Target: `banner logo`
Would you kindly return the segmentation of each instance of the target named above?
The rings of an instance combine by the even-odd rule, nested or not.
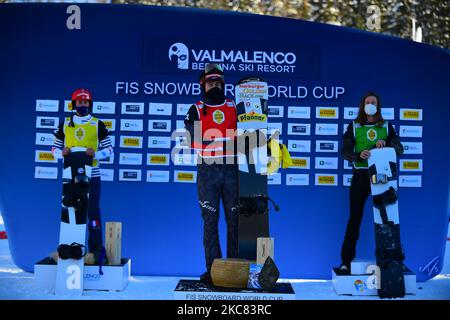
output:
[[[189,51],[186,45],[178,42],[171,45],[169,49],[168,56],[170,61],[177,65],[178,70],[179,69],[188,69],[189,67]]]

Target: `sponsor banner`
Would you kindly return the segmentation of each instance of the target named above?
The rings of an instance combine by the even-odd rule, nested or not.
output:
[[[293,162],[292,166],[288,167],[291,169],[310,169],[310,157],[291,157]]]
[[[281,185],[281,173],[273,173],[275,174],[268,175],[268,185]]]
[[[159,148],[170,149],[171,145],[171,138],[167,136],[149,136],[148,139],[148,148]]]
[[[316,107],[316,118],[321,119],[338,119],[339,117],[339,111],[338,107]]]
[[[197,155],[195,154],[185,154],[181,153],[179,154],[175,154],[173,159],[174,165],[181,166],[194,166],[196,165]]]
[[[96,114],[115,114],[115,102],[93,102],[93,113]]]
[[[110,164],[108,165],[114,164],[114,159],[115,155],[114,153],[109,157],[105,159],[101,160],[99,160],[100,165],[101,164]]]
[[[114,181],[114,170],[112,169],[108,169],[100,168],[100,177],[101,181],[107,181],[111,182]]]
[[[119,164],[124,165],[142,165],[142,154],[140,153],[120,153],[119,158]]]
[[[129,102],[125,102],[121,104],[121,114],[134,115],[143,115],[144,113],[144,103],[137,103]]]
[[[158,120],[154,119],[148,121],[148,131],[155,132],[171,132],[171,120]]]
[[[288,140],[288,150],[291,152],[301,152],[310,153],[311,151],[311,141],[309,140]]]
[[[149,105],[149,114],[152,115],[172,115],[172,104],[170,103],[156,103],[150,102]]]
[[[271,118],[283,118],[284,114],[284,107],[282,106],[269,106],[268,109],[268,117]]]
[[[423,126],[414,126],[400,125],[399,136],[401,137],[405,137],[422,138],[422,136]]]
[[[119,181],[141,181],[141,170],[135,169],[119,169]]]
[[[170,181],[170,173],[169,171],[157,170],[149,170],[147,171],[146,182],[157,183],[161,183],[161,182],[165,183]]]
[[[115,131],[116,127],[116,120],[114,119],[100,119],[105,125],[107,129],[111,132],[111,131]]]
[[[344,123],[343,125],[343,129],[342,133],[345,134],[349,125],[349,123]]]
[[[337,186],[338,184],[338,175],[336,174],[315,174],[315,185],[318,186]]]
[[[316,157],[315,160],[315,168],[318,169],[338,169],[338,158],[336,157]]]
[[[36,111],[39,112],[58,112],[59,110],[59,100],[36,100]]]
[[[311,125],[312,124],[300,123],[288,123],[288,134],[293,135],[310,135]]]
[[[177,115],[185,117],[187,114],[189,110],[192,105],[193,104],[177,104]]]
[[[116,142],[115,136],[111,136],[110,134],[109,138],[110,137],[111,145],[114,149],[115,146],[115,140]]]
[[[36,137],[35,144],[38,145],[53,146],[55,137],[54,136],[53,134],[48,133],[44,133],[36,132]]]
[[[311,119],[311,107],[305,106],[288,106],[288,118]]]
[[[70,100],[64,100],[64,112],[72,113],[71,106],[72,101]]]
[[[268,122],[267,125],[267,131],[269,135],[273,135],[277,130],[281,136],[282,132],[282,123],[280,122]]]
[[[351,183],[353,175],[351,174],[344,174],[343,177],[343,186],[347,186],[347,187],[351,186]]]
[[[185,136],[176,136],[175,139],[175,148],[182,149],[190,149],[190,147],[191,146],[187,145],[187,137]]]
[[[148,153],[147,156],[147,165],[160,165],[167,166],[169,165],[170,155],[171,154],[167,154],[161,153],[163,154]]]
[[[178,132],[182,132],[186,129],[185,128],[184,120],[177,120],[176,123],[176,129]]]
[[[185,183],[196,183],[197,173],[196,171],[188,171],[174,170],[174,182]]]
[[[37,166],[35,167],[34,178],[37,179],[57,179],[58,173],[58,168],[56,167],[45,167]]]
[[[316,140],[316,147],[315,151],[318,152],[338,152],[338,141],[322,140]]]
[[[36,119],[36,128],[49,129],[57,129],[59,124],[59,117],[46,117],[38,116]]]
[[[318,123],[316,123],[315,128],[315,134],[318,135],[338,135],[338,124]]]
[[[382,117],[386,120],[394,120],[395,118],[395,113],[394,108],[388,108],[382,107],[381,111]]]
[[[51,151],[45,150],[35,150],[35,162],[42,163],[57,163],[58,161],[59,160],[55,158]]]
[[[404,148],[404,154],[423,154],[423,143],[421,142],[403,142],[402,140],[402,144]]]
[[[410,171],[419,172],[423,171],[423,160],[421,159],[400,159],[400,171]]]
[[[143,131],[143,120],[137,119],[121,119],[120,122],[121,126],[120,130],[123,131],[135,131],[139,132]]]
[[[137,136],[120,136],[120,147],[123,148],[142,148],[143,144],[143,137]]]
[[[343,167],[343,169],[348,170],[349,170],[353,169],[353,165],[349,162],[350,161],[344,160]]]
[[[289,186],[307,186],[310,184],[309,179],[309,174],[287,174],[286,177],[286,185]]]
[[[359,108],[357,107],[345,107],[344,110],[344,119],[349,120],[355,120],[358,114],[359,110]]]
[[[399,186],[400,187],[415,187],[419,188],[422,187],[422,176],[420,175],[399,175],[399,180],[398,178]]]
[[[404,108],[400,108],[400,120],[423,121],[423,111],[422,109]]]

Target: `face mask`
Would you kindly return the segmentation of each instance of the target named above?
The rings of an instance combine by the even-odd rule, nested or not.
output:
[[[369,116],[371,116],[375,115],[377,111],[377,107],[375,105],[371,104],[366,104],[364,109],[365,113]]]
[[[206,92],[205,96],[207,99],[208,100],[213,103],[218,103],[222,102],[225,98],[224,94],[222,89],[218,87],[213,87],[215,88],[212,88]]]
[[[89,112],[89,107],[83,106],[79,107],[75,107],[76,112],[81,116],[86,116]]]

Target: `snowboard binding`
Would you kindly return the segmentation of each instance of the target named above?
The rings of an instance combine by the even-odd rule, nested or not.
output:
[[[268,212],[268,200],[274,205],[274,209],[278,212],[280,208],[269,196],[265,195],[256,195],[251,197],[240,197],[239,205],[239,209],[241,213],[245,215],[260,214],[264,214]]]
[[[78,260],[82,258],[86,255],[86,248],[84,245],[74,242],[73,243],[69,245],[65,244],[62,244],[58,246],[57,250],[59,257],[60,258],[64,260],[69,259],[73,259]]]

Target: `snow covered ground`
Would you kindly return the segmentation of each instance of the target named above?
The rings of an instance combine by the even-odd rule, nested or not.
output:
[[[34,280],[34,274],[25,272],[14,265],[9,252],[8,240],[0,240],[0,300],[50,300],[73,299],[69,297],[56,296],[52,293],[48,292],[37,286]],[[133,276],[127,287],[123,292],[91,291],[85,291],[83,296],[78,299],[89,300],[168,300],[173,299],[173,291],[181,277],[174,277]],[[349,300],[378,299],[378,297],[337,296],[330,280],[287,280],[292,283],[297,299],[306,300]],[[404,298],[408,300],[450,300],[450,241],[447,245],[447,252],[444,273],[424,283],[419,283],[416,296],[409,295]],[[0,231],[4,230],[0,215]],[[187,276],[182,279],[189,279]]]

